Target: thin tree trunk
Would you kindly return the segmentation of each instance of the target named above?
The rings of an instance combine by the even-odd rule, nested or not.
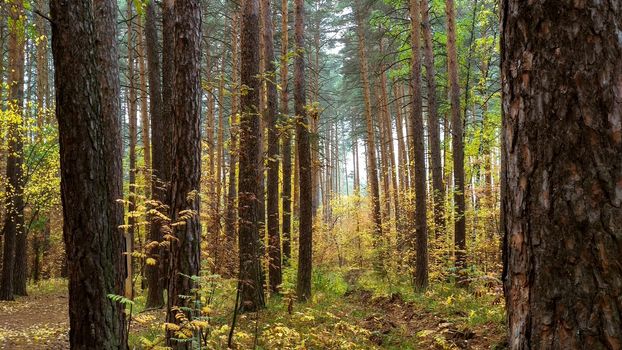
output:
[[[274,62],[274,50],[273,25],[271,13],[270,0],[262,0],[263,4],[262,9],[263,22],[264,52],[266,73],[269,78],[266,82],[266,90],[267,94],[265,116],[268,146],[267,151],[267,219],[268,241],[268,265],[270,290],[276,294],[282,281],[281,262],[281,247],[279,221],[279,140],[277,127],[278,109],[278,101],[277,88],[275,83],[276,68]]]
[[[428,0],[421,0],[421,8],[420,6],[424,43],[424,63],[426,71],[427,91],[427,103],[428,137],[430,153],[430,164],[432,175],[432,184],[434,212],[434,232],[436,237],[440,237],[445,231],[444,207],[445,203],[445,190],[443,182],[443,173],[441,157],[440,132],[437,104],[436,85],[432,33],[429,17],[430,10]]]
[[[11,19],[9,23],[9,62],[8,66],[9,70],[8,85],[9,85],[7,109],[20,117],[8,122],[8,151],[6,169],[6,209],[3,230],[4,239],[2,272],[0,290],[0,300],[14,300],[13,294],[26,295],[25,284],[16,285],[17,275],[26,271],[15,271],[17,260],[26,255],[25,247],[24,206],[24,180],[22,167],[24,159],[23,150],[24,137],[22,127],[24,122],[23,107],[24,86],[25,34],[24,29],[25,25],[23,4],[19,1],[14,0],[8,4]]]
[[[139,70],[140,86],[140,104],[141,136],[143,149],[144,165],[144,169],[143,169],[145,176],[149,176],[152,164],[151,151],[150,121],[149,116],[147,96],[147,77],[145,61],[145,38],[143,34],[143,25],[139,21],[136,29],[137,33],[137,57]]]
[[[382,272],[384,268],[383,254],[384,242],[380,204],[377,167],[376,166],[376,150],[373,120],[371,106],[370,88],[366,47],[363,9],[360,0],[356,0],[355,14],[357,25],[358,47],[360,70],[365,108],[365,112],[367,136],[366,144],[367,158],[367,180],[369,189],[368,194],[372,209],[373,235],[375,248],[379,254],[374,260],[375,269]]]
[[[309,131],[307,127],[309,122],[306,111],[305,82],[304,31],[304,2],[300,0],[295,0],[295,47],[297,53],[294,64],[294,90],[295,112],[297,121],[296,128],[299,180],[300,201],[299,238],[299,254],[297,284],[297,294],[298,300],[303,302],[311,299],[312,249],[313,196],[312,181],[312,169],[310,139]]]
[[[282,131],[282,167],[283,171],[282,198],[283,216],[282,220],[283,258],[283,264],[287,266],[291,257],[291,227],[292,205],[292,158],[291,135],[291,122],[288,105],[289,101],[288,92],[288,40],[288,0],[281,0],[281,44],[280,69],[281,97],[280,105],[281,113],[284,123],[284,127]]]
[[[161,76],[162,72],[158,50],[159,45],[156,8],[155,3],[151,1],[146,4],[145,33],[145,43],[147,54],[150,112],[152,121],[151,126],[151,131],[153,135],[153,153],[151,177],[151,189],[152,199],[155,203],[152,208],[167,216],[169,204],[167,190],[170,179],[170,165],[172,161],[172,119],[170,114],[164,115],[163,111],[162,86]],[[166,274],[164,255],[164,249],[159,244],[163,238],[163,226],[169,224],[158,215],[151,215],[150,220],[149,235],[147,245],[147,254],[157,262],[152,265],[147,263],[146,274],[148,290],[146,304],[146,308],[162,307],[164,303],[163,293],[164,287],[163,278]]]
[[[455,220],[454,238],[455,244],[456,267],[462,269],[466,267],[466,235],[465,216],[464,179],[464,157],[463,134],[463,125],[460,110],[460,91],[458,77],[458,68],[456,46],[456,22],[454,0],[446,0],[447,32],[448,72],[450,89],[451,119],[452,128],[451,132],[452,138],[454,181]]]
[[[414,165],[418,173],[414,175],[415,202],[416,260],[416,267],[414,283],[415,288],[419,290],[425,289],[428,284],[428,249],[427,245],[428,239],[427,229],[426,208],[427,193],[426,190],[426,170],[424,146],[424,131],[422,107],[420,41],[421,35],[420,30],[421,24],[420,19],[419,0],[410,0],[411,36],[412,57],[411,58],[411,85],[413,93],[411,97],[412,104],[410,118],[410,127],[413,138],[413,153]]]
[[[127,99],[129,126],[128,130],[129,134],[129,182],[128,205],[128,226],[126,236],[126,251],[130,254],[133,250],[136,222],[134,214],[136,210],[136,166],[137,122],[137,107],[136,84],[134,53],[135,50],[133,21],[132,2],[129,2],[127,8],[128,28],[127,26],[128,72],[129,87],[127,89]],[[127,274],[125,282],[125,295],[128,299],[133,297],[133,272],[131,255],[128,255],[127,262]]]

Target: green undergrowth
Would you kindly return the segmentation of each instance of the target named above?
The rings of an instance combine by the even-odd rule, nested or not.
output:
[[[267,307],[260,312],[239,315],[233,337],[233,348],[242,349],[456,349],[469,345],[472,349],[495,349],[503,347],[505,315],[497,286],[488,279],[475,279],[466,287],[459,287],[449,281],[435,282],[423,293],[415,293],[407,281],[396,276],[379,278],[374,273],[355,270],[316,268],[313,273],[313,298],[304,304],[295,301],[295,266],[285,270],[281,295],[273,295],[267,298]],[[226,349],[235,299],[235,281],[215,277],[203,289],[201,296],[202,311],[207,315],[201,349]],[[143,312],[144,298],[140,295],[136,299],[130,343],[138,348],[159,349],[164,346],[163,337],[164,312],[160,310]],[[195,341],[196,350],[199,344]]]

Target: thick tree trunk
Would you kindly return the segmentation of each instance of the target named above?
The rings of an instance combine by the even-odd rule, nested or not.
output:
[[[108,298],[108,294],[121,294],[126,273],[123,234],[119,227],[123,222],[123,207],[116,201],[122,197],[121,136],[118,54],[116,44],[116,1],[100,0],[94,4],[53,0],[50,4],[52,23],[52,46],[54,57],[56,93],[56,114],[59,126],[61,166],[61,185],[64,219],[64,231],[69,279],[69,307],[70,327],[69,338],[72,349],[127,349],[127,339],[122,306]]]
[[[151,179],[151,189],[152,199],[155,203],[152,208],[167,216],[168,212],[168,197],[167,190],[170,179],[170,170],[172,146],[172,116],[163,114],[162,86],[161,77],[162,72],[158,50],[159,45],[156,8],[155,3],[151,1],[146,4],[145,23],[145,43],[147,54],[147,62],[149,86],[149,105],[152,122],[151,129],[153,136],[153,151]],[[148,308],[160,307],[164,305],[163,292],[164,288],[163,277],[166,273],[164,257],[164,249],[159,245],[163,237],[162,229],[166,223],[157,215],[150,215],[149,233],[147,245],[147,252],[150,257],[156,260],[156,265],[146,265],[146,274],[148,290],[146,304]]]
[[[503,121],[504,243],[504,286],[507,306],[510,349],[620,349],[622,345],[622,300],[622,269],[620,265],[622,218],[622,50],[620,44],[620,23],[622,8],[610,2],[575,2],[549,8],[551,4],[545,1],[504,0],[502,6],[502,37]]]
[[[299,206],[300,210],[299,227],[299,250],[297,284],[297,296],[299,301],[308,301],[311,297],[312,255],[313,190],[312,185],[312,169],[310,141],[308,126],[309,121],[306,112],[304,38],[304,0],[295,0],[295,47],[297,53],[294,64],[294,91],[295,113],[297,121],[296,128],[299,180],[300,201]]]
[[[282,191],[282,205],[283,209],[282,228],[282,234],[283,264],[288,266],[291,255],[291,238],[292,196],[292,164],[291,127],[288,104],[289,103],[288,88],[288,45],[288,28],[288,0],[281,0],[281,43],[280,70],[281,98],[280,105],[281,113],[284,123],[284,127],[282,131],[282,174],[283,178]]]
[[[167,322],[172,323],[178,322],[175,316],[178,312],[172,307],[193,307],[192,301],[179,295],[192,295],[192,289],[197,287],[189,276],[198,276],[200,268],[200,247],[201,229],[199,217],[200,209],[201,152],[200,101],[200,60],[201,12],[198,0],[176,0],[174,8],[175,18],[174,78],[172,102],[172,112],[174,120],[173,133],[173,169],[171,181],[171,217],[174,226],[172,231],[174,239],[170,240],[170,262],[167,315]],[[171,341],[169,332],[167,339],[170,345],[177,349],[190,349],[191,343]],[[188,312],[185,316],[190,317]]]
[[[432,176],[432,193],[434,209],[434,232],[436,237],[440,237],[445,231],[445,215],[444,211],[445,199],[445,190],[443,182],[443,173],[441,157],[440,132],[437,103],[436,86],[432,32],[429,17],[429,13],[430,9],[428,0],[421,0],[420,10],[421,14],[424,43],[424,63],[426,71],[427,93],[428,140],[430,152],[430,165]]]
[[[17,278],[19,274],[23,274],[26,271],[15,271],[18,259],[25,258],[24,195],[24,180],[22,167],[24,159],[23,150],[24,135],[21,129],[24,122],[23,112],[24,80],[24,54],[25,50],[24,11],[21,1],[14,0],[8,4],[8,11],[11,17],[8,28],[9,36],[9,74],[8,81],[9,89],[8,93],[7,110],[19,117],[8,122],[8,151],[6,167],[6,176],[7,180],[5,190],[6,195],[5,204],[6,210],[4,219],[3,232],[4,236],[2,274],[0,286],[0,300],[14,300],[13,294],[25,295],[25,279]],[[20,282],[18,286],[15,282]]]
[[[262,282],[261,251],[261,240],[259,234],[259,225],[263,220],[260,216],[259,200],[260,164],[262,160],[260,149],[261,138],[260,127],[259,93],[261,81],[258,76],[259,68],[259,0],[245,0],[242,10],[241,43],[241,84],[246,91],[241,95],[240,104],[241,113],[240,118],[239,175],[238,209],[239,221],[239,265],[240,311],[255,311],[265,306]]]
[[[268,241],[268,266],[270,290],[273,292],[278,292],[278,288],[282,282],[281,261],[281,246],[279,220],[279,140],[277,127],[278,109],[278,100],[277,89],[274,78],[269,78],[266,83],[266,90],[267,96],[265,114],[264,118],[266,122],[268,147],[267,150],[267,219]],[[276,73],[274,49],[273,26],[271,13],[270,0],[262,0],[263,6],[262,5],[264,47],[265,67],[266,73],[269,77],[273,77]]]
[[[416,258],[416,265],[414,283],[415,288],[419,290],[426,289],[428,282],[428,249],[427,245],[428,239],[427,229],[426,210],[427,191],[426,182],[426,170],[424,146],[424,134],[422,104],[420,43],[421,35],[420,28],[421,26],[419,4],[419,0],[410,0],[411,36],[411,46],[412,50],[411,59],[411,81],[412,93],[411,100],[410,127],[413,138],[413,155],[414,165],[418,173],[414,175],[415,203]]]
[[[356,0],[355,14],[357,25],[358,49],[360,69],[365,109],[366,126],[367,136],[366,142],[367,162],[367,171],[368,193],[372,209],[373,233],[374,245],[378,255],[374,259],[375,270],[384,271],[383,253],[384,247],[384,242],[380,204],[376,153],[375,136],[371,104],[370,88],[366,47],[363,9],[360,0]]]
[[[463,123],[460,110],[460,90],[458,76],[458,67],[456,47],[456,18],[454,0],[446,0],[447,32],[447,45],[449,90],[451,109],[451,121],[452,127],[451,132],[453,156],[454,178],[454,190],[455,211],[454,215],[455,225],[454,231],[456,266],[461,269],[466,268],[466,239],[464,183],[464,156],[463,133]]]

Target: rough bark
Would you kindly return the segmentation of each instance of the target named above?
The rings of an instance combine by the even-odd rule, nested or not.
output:
[[[259,226],[261,221],[259,204],[260,166],[262,160],[260,149],[261,138],[260,127],[259,93],[261,82],[258,76],[259,72],[259,0],[246,0],[242,6],[241,47],[240,57],[241,61],[241,82],[242,90],[240,102],[240,124],[238,206],[239,224],[239,263],[240,311],[255,311],[265,306],[262,279],[261,254],[261,242],[259,234]]]
[[[464,184],[464,156],[463,133],[463,124],[460,109],[460,90],[458,76],[458,67],[456,47],[456,18],[454,0],[446,0],[447,32],[447,51],[449,90],[451,110],[451,121],[452,127],[451,131],[453,158],[454,176],[454,185],[453,189],[454,193],[455,217],[454,216],[455,225],[454,232],[456,267],[463,268],[466,266],[466,234]]]
[[[422,105],[420,40],[421,42],[419,0],[410,0],[411,36],[411,87],[412,89],[410,119],[410,128],[413,139],[412,151],[414,163],[414,166],[418,173],[414,174],[415,204],[416,259],[416,265],[414,283],[415,288],[420,290],[426,288],[428,283],[428,250],[427,245],[428,237],[427,233],[426,206],[427,195],[426,180],[426,170],[424,146],[424,135]]]
[[[289,39],[288,32],[288,0],[281,0],[281,42],[280,73],[281,95],[280,105],[281,113],[285,126],[282,132],[282,174],[283,178],[282,191],[282,205],[283,209],[282,226],[282,234],[283,264],[288,266],[288,262],[291,257],[291,238],[292,196],[292,164],[291,127],[288,104],[289,100],[288,91],[289,87],[288,78],[288,43]]]
[[[282,282],[281,261],[281,246],[279,220],[280,216],[279,210],[279,137],[277,128],[278,110],[278,101],[277,88],[274,77],[276,73],[274,49],[273,26],[270,4],[270,0],[262,0],[262,6],[264,47],[265,67],[266,73],[269,78],[266,82],[266,106],[264,119],[266,122],[268,147],[267,152],[267,220],[268,242],[268,261],[269,283],[271,292],[278,292],[278,288]]]
[[[430,165],[432,177],[432,193],[434,213],[434,232],[437,237],[441,236],[445,231],[444,207],[445,203],[445,190],[443,182],[443,173],[441,155],[440,134],[440,130],[438,113],[435,70],[432,34],[431,26],[429,18],[429,13],[430,9],[428,0],[421,0],[421,4],[420,8],[424,42],[424,64],[426,72],[427,94],[427,103],[428,137],[430,160]]]
[[[297,284],[297,296],[299,301],[308,301],[311,297],[312,253],[313,190],[312,185],[312,171],[310,137],[308,128],[309,122],[306,110],[305,81],[304,20],[304,0],[295,0],[295,41],[296,55],[294,63],[294,101],[295,113],[297,121],[296,128],[299,180],[299,194],[300,198],[299,207],[299,254]]]
[[[178,322],[175,316],[177,312],[173,307],[193,307],[192,301],[179,295],[190,295],[196,286],[192,279],[186,276],[198,276],[200,267],[200,249],[201,227],[199,218],[200,208],[200,201],[199,197],[201,176],[200,77],[200,60],[201,12],[198,0],[176,0],[174,8],[175,19],[174,76],[172,104],[172,112],[174,120],[173,131],[173,169],[171,181],[171,217],[173,224],[172,234],[174,238],[169,241],[171,250],[168,294],[167,321],[171,323]],[[191,342],[171,342],[169,333],[166,340],[176,349],[190,349]]]
[[[64,220],[64,237],[67,255],[67,268],[69,276],[69,307],[70,327],[69,338],[72,349],[127,349],[127,341],[122,306],[108,298],[107,294],[122,294],[125,266],[123,232],[118,228],[123,222],[123,207],[116,201],[122,197],[121,134],[118,55],[116,44],[116,2],[109,0],[90,2],[66,2],[54,0],[50,2],[52,24],[52,47],[54,58],[56,94],[56,114],[59,126],[61,167],[61,186]]]
[[[504,282],[508,316],[510,349],[620,349],[622,345],[621,295],[622,291],[622,270],[620,263],[622,220],[622,49],[620,42],[622,7],[610,2],[574,2],[554,5],[546,1],[504,0],[502,4],[502,40],[503,134]]]
[[[152,199],[154,203],[152,210],[157,210],[166,215],[168,203],[167,184],[170,179],[170,172],[172,139],[171,116],[163,114],[162,86],[161,76],[162,72],[158,49],[159,45],[157,26],[157,20],[156,7],[153,1],[149,1],[146,6],[145,19],[145,45],[147,53],[147,63],[149,86],[149,105],[152,122],[151,127],[153,138],[153,148],[151,188]],[[164,305],[163,292],[164,288],[163,277],[166,273],[164,257],[164,249],[159,245],[163,237],[163,225],[167,224],[157,215],[150,215],[149,234],[147,244],[147,254],[156,260],[156,265],[146,265],[146,274],[148,290],[146,304],[148,308],[160,307]]]
[[[24,159],[23,150],[24,136],[21,130],[23,125],[24,69],[25,36],[23,15],[24,11],[22,3],[16,0],[7,4],[11,20],[8,27],[9,39],[8,37],[9,57],[8,67],[9,72],[8,81],[9,88],[8,93],[7,110],[19,117],[9,123],[8,128],[8,151],[6,167],[6,176],[7,180],[5,190],[6,196],[5,213],[3,231],[4,236],[2,274],[0,288],[0,300],[14,300],[14,294],[25,295],[25,278],[17,281],[16,274],[21,272],[15,270],[18,259],[25,257],[24,196],[24,179],[22,167]],[[16,282],[20,282],[18,286]]]

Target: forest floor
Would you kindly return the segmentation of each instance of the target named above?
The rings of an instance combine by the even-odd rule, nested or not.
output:
[[[314,298],[307,304],[298,304],[287,294],[270,298],[268,308],[258,314],[246,314],[239,317],[233,339],[235,349],[371,349],[505,349],[505,331],[502,298],[498,288],[457,288],[450,284],[436,284],[422,294],[411,293],[390,281],[379,281],[362,271],[352,270],[341,273],[324,271],[314,276]],[[0,302],[0,349],[68,349],[68,326],[66,281],[53,280],[42,284],[30,286],[29,296],[19,298],[13,302]],[[210,327],[202,349],[226,349],[231,313],[235,295],[233,282],[223,281],[211,293]],[[134,349],[148,348],[155,349],[162,344],[162,330],[163,310],[143,311],[141,305],[145,299],[138,295],[133,315],[130,343]]]
[[[47,350],[68,349],[68,324],[67,291],[66,282],[62,280],[52,280],[34,285],[29,285],[28,291],[30,295],[23,297],[17,297],[15,301],[7,302],[0,302],[0,349],[27,350],[43,349]]]

